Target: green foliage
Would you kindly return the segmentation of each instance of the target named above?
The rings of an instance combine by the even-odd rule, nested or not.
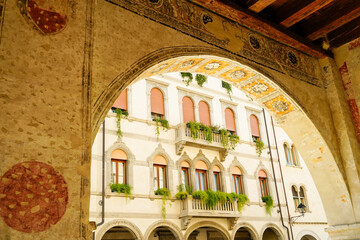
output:
[[[186,125],[189,129],[190,127],[190,131],[191,137],[195,140],[199,137],[200,125],[200,124],[194,121],[190,121],[186,123]]]
[[[128,115],[128,111],[117,108],[112,108],[113,111],[115,111],[117,119],[116,118],[117,128],[117,135],[120,139],[123,135],[121,129],[121,120],[124,116],[126,118]]]
[[[186,85],[187,86],[192,82],[193,78],[193,77],[192,73],[188,72],[182,72],[180,73],[183,80],[184,83],[185,81]]]
[[[231,96],[232,90],[231,85],[228,83],[224,81],[222,81],[222,87],[226,89],[229,96],[230,100],[232,100]]]
[[[236,145],[239,143],[239,136],[235,135],[233,135],[229,134],[229,140],[231,149],[235,149]]]
[[[185,184],[181,184],[177,186],[178,193],[179,192],[187,192],[189,194],[193,193],[192,192],[192,186]]]
[[[163,130],[167,131],[169,129],[169,125],[167,120],[165,119],[161,119],[155,118],[152,120],[156,122],[156,126],[155,133],[157,135],[157,139],[158,139],[160,134],[160,130],[159,125],[163,126],[162,127],[162,131]]]
[[[207,77],[205,76],[200,74],[196,74],[196,75],[195,79],[200,87],[202,87],[205,82],[207,81]]]
[[[219,130],[221,143],[224,148],[227,149],[229,148],[229,142],[228,131],[225,129],[221,129]]]
[[[155,191],[154,193],[155,195],[159,195],[163,196],[162,199],[162,207],[161,212],[164,219],[166,218],[166,200],[170,198],[171,196],[170,192],[167,188],[163,187],[165,188],[160,188]]]
[[[265,209],[267,214],[271,215],[271,214],[273,207],[273,200],[271,196],[264,196],[263,195],[262,200],[265,204]]]
[[[181,192],[178,192],[175,196],[177,200],[183,200],[187,199],[187,198],[189,194],[190,193],[183,191],[179,191]]]
[[[245,205],[249,200],[247,196],[243,194],[238,194],[237,201],[237,205],[239,213],[241,213],[242,210]]]
[[[192,197],[195,199],[201,199],[199,200],[203,203],[207,203],[206,202],[208,196],[206,192],[205,191],[201,191],[202,190],[198,191],[194,191],[192,194]]]
[[[256,151],[258,155],[258,157],[260,157],[264,148],[264,144],[261,140],[255,139],[254,141],[256,145]]]
[[[213,134],[211,127],[205,125],[200,123],[200,130],[202,130],[205,136],[205,138],[210,144],[212,141],[212,132]]]
[[[111,183],[110,186],[111,191],[113,192],[124,193],[126,197],[132,196],[131,195],[131,191],[132,187],[130,185],[126,184],[121,184]]]

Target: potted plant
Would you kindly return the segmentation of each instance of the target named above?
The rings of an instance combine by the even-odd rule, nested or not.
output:
[[[130,185],[126,184],[111,183],[110,186],[111,191],[113,192],[124,193],[127,198],[129,198],[131,195],[131,191],[132,187]]]
[[[264,148],[264,143],[259,139],[254,139],[254,140],[256,147],[256,151],[258,155],[258,157],[260,157]]]
[[[271,215],[271,214],[273,207],[273,200],[271,196],[264,196],[263,195],[262,200],[265,204],[265,209],[267,214]]]

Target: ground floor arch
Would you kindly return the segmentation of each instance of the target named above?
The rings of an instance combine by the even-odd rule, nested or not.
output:
[[[171,222],[165,220],[163,221],[159,221],[154,223],[150,226],[149,226],[144,235],[144,240],[182,240],[183,238],[181,231],[176,225]]]
[[[211,221],[202,221],[194,224],[187,229],[184,235],[186,237],[183,239],[193,240],[197,240],[198,238],[202,240],[204,240],[208,238],[211,239],[218,239],[225,240],[230,239],[230,235],[226,228],[223,226],[215,222]]]
[[[143,238],[142,234],[140,230],[136,225],[129,221],[124,219],[117,219],[110,221],[101,226],[99,226],[99,230],[97,231],[95,236],[97,240],[116,238],[121,239],[126,239],[139,240]]]
[[[280,234],[275,228],[269,227],[270,228],[266,228],[265,231],[264,231],[261,239],[264,240],[281,240],[283,239]]]

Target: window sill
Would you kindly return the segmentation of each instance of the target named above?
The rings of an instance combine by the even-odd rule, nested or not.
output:
[[[286,167],[290,167],[300,169],[304,168],[302,166],[292,165],[286,164]]]
[[[108,193],[107,191],[105,196],[106,198],[115,197],[125,197],[130,199],[133,200],[135,199],[135,196],[133,195],[127,195],[124,193],[113,192],[109,191]]]
[[[154,201],[156,199],[161,199],[162,201],[163,197],[162,195],[149,195],[149,199],[152,201]],[[171,200],[171,202],[174,202],[178,199],[171,197],[170,198],[166,198],[166,200]]]

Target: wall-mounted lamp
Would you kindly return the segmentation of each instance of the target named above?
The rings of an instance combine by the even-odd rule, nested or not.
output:
[[[304,204],[300,203],[297,207],[297,209],[301,215],[290,217],[290,224],[293,224],[299,217],[303,217],[306,211],[306,206]]]

